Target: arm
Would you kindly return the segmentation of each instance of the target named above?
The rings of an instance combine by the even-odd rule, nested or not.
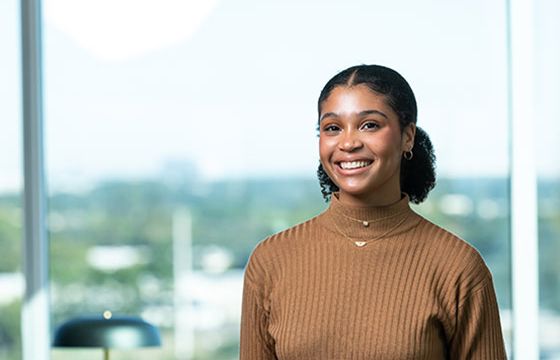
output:
[[[276,360],[275,345],[275,341],[268,331],[270,312],[270,303],[267,295],[270,291],[271,281],[267,274],[266,265],[266,257],[262,250],[262,243],[259,243],[253,251],[246,266],[244,275],[241,319],[240,344],[240,360]]]
[[[506,359],[506,355],[500,322],[498,307],[490,273],[488,273],[480,286],[461,301],[456,310],[455,323],[455,331],[450,343],[450,359],[478,359],[499,360]]]
[[[246,278],[244,284],[242,304],[241,326],[240,339],[240,360],[277,360],[274,349],[274,342],[267,330],[268,326],[269,313],[261,306],[256,292],[248,282]]]

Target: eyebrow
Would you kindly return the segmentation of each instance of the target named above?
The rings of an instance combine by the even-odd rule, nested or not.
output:
[[[388,119],[388,116],[384,113],[378,110],[365,110],[358,113],[358,116],[362,117],[367,115],[376,114],[380,115],[387,119]],[[338,117],[340,116],[336,113],[332,112],[329,112],[325,113],[320,117],[319,122],[323,120],[328,117]]]

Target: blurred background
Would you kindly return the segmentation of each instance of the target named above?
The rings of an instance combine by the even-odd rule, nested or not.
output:
[[[510,127],[508,116],[507,2],[475,0],[316,1],[124,0],[47,0],[43,1],[44,112],[51,302],[50,314],[53,326],[73,316],[104,312],[140,316],[162,329],[163,348],[113,352],[115,359],[157,359],[237,360],[243,268],[255,244],[266,236],[312,217],[326,208],[315,175],[318,159],[316,100],[324,83],[339,70],[360,63],[382,64],[396,69],[408,80],[416,94],[419,107],[418,125],[428,132],[436,149],[438,184],[426,202],[415,209],[434,222],[458,234],[479,249],[493,273],[507,345],[511,354],[510,171]],[[535,1],[535,89],[537,110],[533,125],[537,138],[540,326],[539,340],[541,359],[560,359],[560,163],[557,158],[560,135],[560,86],[559,3],[553,0]],[[22,146],[20,24],[19,0],[0,0],[0,359],[21,359],[20,311],[24,286],[22,271]],[[99,359],[98,350],[53,350],[51,359]]]

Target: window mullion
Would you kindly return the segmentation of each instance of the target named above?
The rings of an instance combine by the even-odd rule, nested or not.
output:
[[[41,30],[41,0],[21,0],[22,62],[22,99],[24,162],[24,218],[23,265],[26,286],[24,300],[22,307],[22,351],[24,360],[45,360],[50,358],[50,327],[48,277],[48,242],[45,217],[46,211],[46,198],[44,174],[42,83]]]

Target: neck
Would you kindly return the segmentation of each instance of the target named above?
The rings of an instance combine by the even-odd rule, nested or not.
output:
[[[405,193],[400,200],[386,206],[371,206],[365,207],[349,206],[341,202],[339,193],[334,193],[329,207],[322,218],[324,226],[336,233],[344,237],[359,240],[365,240],[370,241],[377,238],[384,237],[405,231],[416,224],[418,218],[409,206],[409,198]]]
[[[401,199],[401,193],[400,189],[395,189],[394,191],[386,192],[378,192],[366,195],[356,195],[340,191],[338,198],[341,203],[347,206],[356,207],[378,207],[387,206],[395,203]]]

